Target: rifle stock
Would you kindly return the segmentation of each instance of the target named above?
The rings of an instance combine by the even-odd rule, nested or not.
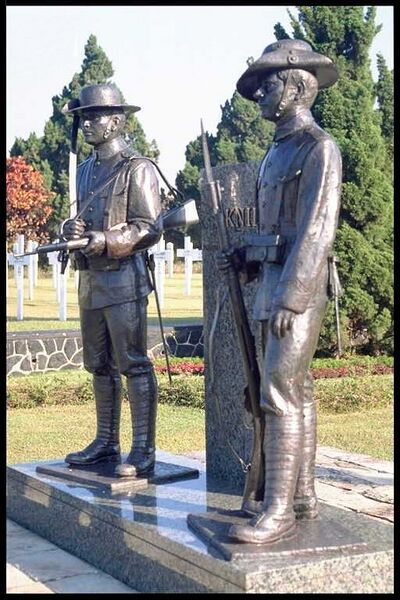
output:
[[[265,424],[264,417],[260,408],[260,375],[256,355],[255,342],[250,327],[238,276],[233,264],[227,270],[227,281],[233,316],[238,337],[239,346],[243,361],[247,384],[245,392],[246,398],[246,406],[250,411],[253,417],[253,426],[254,430],[253,443],[250,466],[246,474],[245,487],[242,502],[242,510],[251,503],[262,500],[264,493],[264,461],[263,444]],[[204,162],[207,182],[210,188],[212,207],[216,220],[220,250],[225,252],[230,250],[229,238],[222,209],[219,183],[213,181],[209,153],[202,121],[201,123],[201,132]]]

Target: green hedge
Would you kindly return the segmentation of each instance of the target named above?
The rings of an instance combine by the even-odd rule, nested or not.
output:
[[[383,365],[391,367],[394,365],[394,358],[391,356],[376,356],[356,355],[350,357],[337,359],[333,358],[314,358],[311,364],[311,368],[336,368],[356,366],[362,366],[366,367],[376,365]],[[190,362],[196,364],[203,364],[205,359],[198,357],[186,357],[182,358],[174,357],[169,357],[170,365]],[[155,365],[164,366],[166,363],[164,358],[157,358],[154,362]]]
[[[394,358],[390,356],[379,356],[375,357],[358,355],[347,358],[336,359],[332,358],[317,358],[312,361],[311,368],[336,368],[357,366],[370,367],[377,365],[383,365],[393,367],[394,363]]]
[[[86,371],[69,371],[34,374],[23,377],[8,377],[7,394],[7,408],[30,408],[44,406],[84,404],[93,400],[91,377]],[[391,405],[393,401],[393,375],[377,375],[376,376],[350,377],[317,380],[314,385],[315,395],[321,410],[331,413],[340,413]],[[188,406],[198,408],[204,408],[204,376],[174,375],[170,386],[167,375],[160,373],[157,377],[159,384],[159,399],[161,403],[178,406]]]

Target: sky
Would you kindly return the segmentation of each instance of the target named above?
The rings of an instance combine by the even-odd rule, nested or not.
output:
[[[7,103],[7,155],[16,137],[27,138],[32,131],[41,137],[46,122],[52,114],[51,98],[59,94],[81,68],[84,57],[84,47],[90,35],[94,34],[114,67],[113,80],[123,92],[126,102],[143,108],[136,114],[149,141],[155,139],[160,150],[159,165],[173,185],[178,171],[184,167],[186,145],[200,134],[200,118],[210,133],[214,133],[221,117],[221,106],[232,97],[238,79],[247,67],[246,60],[251,56],[258,59],[266,45],[276,40],[272,29],[278,21],[292,34],[287,9],[298,15],[294,6],[261,6],[257,5],[213,6],[28,6],[6,6],[7,63],[6,93]],[[378,6],[376,22],[383,25],[382,30],[375,38],[371,51],[372,74],[377,78],[376,53],[382,53],[389,67],[393,69],[393,6]]]

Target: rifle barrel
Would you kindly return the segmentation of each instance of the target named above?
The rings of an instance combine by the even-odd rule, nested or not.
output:
[[[45,244],[37,247],[34,251],[13,255],[17,258],[25,256],[40,254],[63,251],[76,250],[85,248],[89,242],[89,238],[84,237],[75,240],[71,240],[49,244]]]

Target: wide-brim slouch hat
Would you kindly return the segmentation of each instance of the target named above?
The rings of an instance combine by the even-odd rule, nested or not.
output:
[[[63,107],[62,111],[67,114],[80,114],[83,110],[96,109],[113,109],[127,113],[131,113],[139,111],[140,107],[128,104],[122,102],[122,97],[121,93],[115,85],[111,84],[99,84],[95,85],[90,85],[82,88],[79,97],[71,100]]]
[[[335,83],[339,76],[338,70],[332,60],[326,56],[318,53],[313,50],[310,44],[302,40],[294,39],[282,39],[267,46],[260,57],[256,61],[252,62],[237,82],[237,90],[241,95],[250,100],[255,101],[254,94],[268,74],[286,69],[302,69],[311,72],[317,79],[319,89],[327,88]]]

